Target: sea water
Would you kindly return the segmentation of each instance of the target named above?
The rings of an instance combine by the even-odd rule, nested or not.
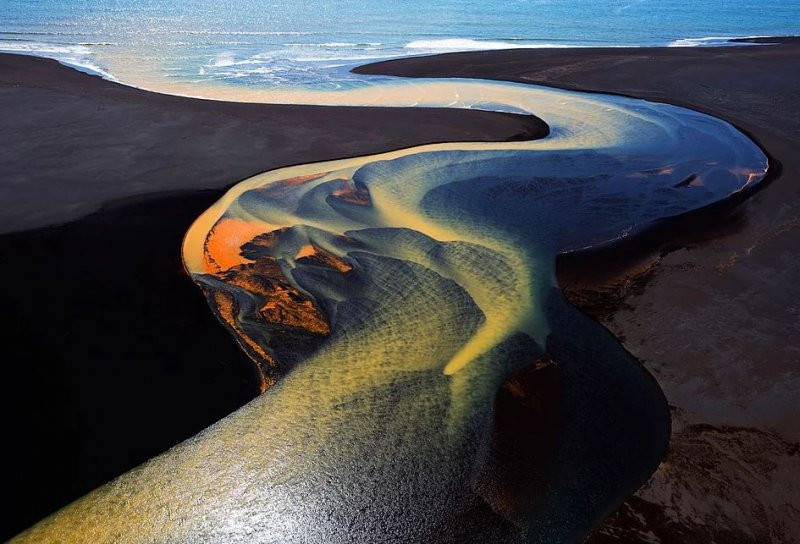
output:
[[[72,65],[137,84],[137,79],[164,79],[188,83],[209,83],[253,87],[313,87],[332,90],[353,85],[365,77],[348,73],[352,66],[394,57],[464,50],[527,47],[619,46],[669,45],[676,46],[719,44],[731,37],[800,34],[800,0],[637,0],[538,0],[498,2],[491,0],[409,0],[398,2],[371,0],[308,1],[292,0],[190,0],[0,0],[0,50],[52,57]]]

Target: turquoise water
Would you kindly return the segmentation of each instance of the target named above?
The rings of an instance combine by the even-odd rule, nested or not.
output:
[[[707,0],[694,2],[679,0],[541,0],[506,2],[462,0],[387,2],[372,0],[352,0],[317,2],[257,0],[196,1],[158,0],[124,1],[120,0],[1,0],[0,9],[0,49],[54,57],[72,64],[113,74],[122,66],[140,66],[158,77],[175,78],[182,81],[218,82],[249,86],[318,86],[336,88],[350,84],[356,77],[347,72],[352,66],[380,59],[457,50],[547,46],[634,45],[698,45],[718,43],[725,37],[800,34],[800,0]]]

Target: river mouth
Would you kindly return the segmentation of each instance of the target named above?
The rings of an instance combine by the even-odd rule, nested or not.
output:
[[[202,433],[77,502],[33,529],[33,535],[70,526],[78,534],[174,535],[176,540],[230,541],[231,535],[262,534],[281,541],[372,541],[389,533],[405,540],[444,541],[470,539],[571,541],[579,539],[647,479],[662,458],[669,435],[669,415],[664,397],[654,380],[608,331],[568,304],[555,283],[555,259],[560,253],[615,242],[669,218],[712,204],[757,184],[765,176],[768,162],[756,145],[725,122],[684,109],[625,98],[592,95],[517,85],[462,81],[414,81],[409,87],[435,104],[497,103],[541,116],[551,128],[549,137],[532,142],[439,144],[365,157],[305,165],[268,172],[239,183],[197,220],[184,238],[183,264],[207,296],[213,312],[257,365],[265,394]],[[383,97],[407,97],[403,83],[393,83]],[[136,505],[136,523],[124,514],[129,504]]]

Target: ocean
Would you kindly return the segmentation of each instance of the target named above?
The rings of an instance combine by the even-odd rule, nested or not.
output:
[[[729,37],[800,34],[800,0],[637,0],[540,0],[497,2],[488,0],[459,0],[386,2],[375,0],[348,0],[316,2],[293,0],[197,0],[184,2],[176,0],[0,0],[0,50],[52,57],[70,65],[133,84],[173,81],[253,87],[298,87],[331,90],[354,85],[365,77],[348,73],[353,66],[382,59],[462,50],[528,47],[625,46],[663,45],[698,46],[723,43]]]

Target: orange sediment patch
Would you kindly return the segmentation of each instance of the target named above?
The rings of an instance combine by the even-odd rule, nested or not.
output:
[[[330,326],[322,312],[313,301],[289,282],[276,258],[268,254],[288,229],[223,217],[210,231],[205,243],[204,254],[207,271],[232,287],[240,289],[257,298],[259,306],[247,318],[264,324],[265,337],[254,338],[238,325],[241,309],[237,309],[236,293],[226,290],[217,290],[207,285],[204,289],[217,314],[231,329],[250,358],[255,362],[260,377],[262,393],[275,384],[278,373],[278,363],[273,354],[274,345],[269,332],[277,327],[284,332],[324,336],[330,333]],[[296,258],[305,260],[312,259],[315,264],[322,264],[344,272],[353,269],[347,262],[328,252],[309,244],[300,249]]]
[[[223,217],[215,224],[206,237],[204,245],[204,259],[207,273],[219,274],[233,267],[249,262],[249,260],[241,255],[241,246],[255,238],[271,228],[277,229],[279,227],[260,223],[251,223],[243,220]]]
[[[292,289],[279,289],[274,291],[259,311],[260,315],[268,322],[307,330],[315,334],[326,335],[330,333],[330,326],[310,299],[297,300],[297,292]]]
[[[295,257],[296,260],[302,259],[306,257],[311,257],[317,253],[317,248],[311,244],[308,244],[301,247],[296,254]]]
[[[300,249],[295,256],[295,260],[304,263],[331,268],[342,273],[346,273],[352,271],[352,266],[346,261],[330,252],[320,248],[312,244],[307,244]]]
[[[223,278],[226,283],[237,286],[265,301],[258,311],[259,316],[268,324],[279,325],[305,330],[315,334],[327,335],[330,331],[329,325],[322,313],[308,297],[289,284],[276,260],[271,257],[264,257],[255,262],[233,268],[225,273]]]

